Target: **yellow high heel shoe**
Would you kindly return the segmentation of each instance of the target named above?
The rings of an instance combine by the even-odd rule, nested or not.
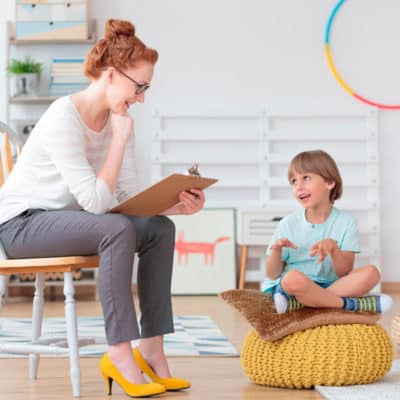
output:
[[[159,394],[164,393],[166,390],[164,386],[157,383],[137,384],[132,383],[127,380],[119,371],[114,365],[110,359],[107,353],[105,353],[102,358],[99,366],[102,374],[105,380],[107,389],[108,395],[111,395],[112,391],[112,384],[114,380],[119,384],[126,394],[132,397],[146,397]]]
[[[164,386],[167,391],[176,391],[186,389],[190,387],[190,382],[184,379],[176,377],[163,378],[157,375],[150,365],[146,361],[140,353],[138,348],[136,347],[133,351],[134,358],[141,371],[148,375],[151,380],[155,382]]]

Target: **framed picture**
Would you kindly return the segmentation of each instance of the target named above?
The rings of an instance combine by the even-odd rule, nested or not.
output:
[[[174,258],[174,267],[172,283],[172,294],[216,294],[222,291],[236,288],[236,260],[235,209],[205,209],[198,213],[190,216],[170,216],[176,227],[176,238]]]

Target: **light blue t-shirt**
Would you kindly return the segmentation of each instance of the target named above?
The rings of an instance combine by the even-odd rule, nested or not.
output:
[[[322,263],[317,264],[318,256],[310,257],[310,252],[313,245],[321,240],[330,238],[336,241],[340,250],[359,253],[358,229],[356,219],[352,216],[333,207],[329,216],[325,222],[321,224],[313,224],[307,221],[304,208],[289,215],[280,221],[267,249],[266,253],[268,257],[271,253],[270,246],[274,244],[279,238],[286,238],[299,247],[295,249],[285,247],[282,250],[282,260],[286,264],[282,273],[277,279],[273,280],[266,277],[262,284],[262,292],[271,292],[275,286],[279,283],[283,275],[291,270],[301,271],[312,280],[319,283],[325,283],[335,281],[338,277],[333,269],[331,257],[328,255]]]

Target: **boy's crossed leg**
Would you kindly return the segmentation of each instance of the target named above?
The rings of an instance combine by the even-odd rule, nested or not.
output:
[[[298,309],[304,306],[325,308],[323,307],[343,308],[350,311],[370,311],[381,313],[388,311],[392,305],[392,301],[391,297],[384,294],[364,296],[379,282],[380,274],[377,268],[371,264],[357,269],[342,277],[329,286],[325,288],[319,284],[312,281],[306,275],[299,271],[293,270],[289,271],[282,279],[280,284],[281,288],[278,287],[273,296],[276,308],[278,313],[282,313]]]

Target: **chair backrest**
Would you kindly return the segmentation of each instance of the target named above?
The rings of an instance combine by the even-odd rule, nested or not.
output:
[[[23,142],[16,132],[10,127],[6,124],[0,121],[0,135],[1,139],[0,152],[0,185],[1,187],[5,180],[7,178],[11,171],[14,163],[12,154],[11,143],[15,148],[16,152],[16,156],[18,156],[20,152]]]

